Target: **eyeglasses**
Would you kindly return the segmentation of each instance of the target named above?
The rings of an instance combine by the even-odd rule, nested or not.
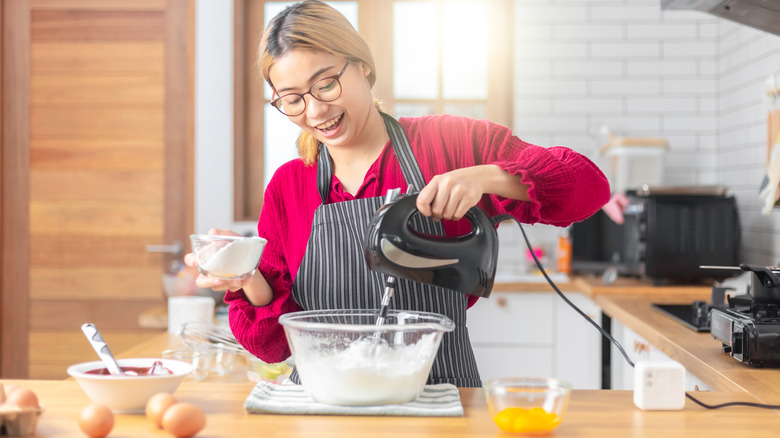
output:
[[[306,108],[306,101],[303,97],[308,93],[314,98],[322,102],[330,102],[339,98],[342,92],[340,78],[345,72],[349,62],[348,60],[337,75],[323,78],[314,83],[310,89],[304,93],[291,93],[283,95],[272,101],[270,103],[282,113],[288,116],[297,116],[303,113]]]

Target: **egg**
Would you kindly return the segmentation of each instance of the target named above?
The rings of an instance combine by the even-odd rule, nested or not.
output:
[[[19,387],[7,394],[7,397],[4,404],[7,406],[22,408],[27,408],[36,409],[40,406],[37,397],[33,391],[23,387]]]
[[[177,403],[177,400],[171,395],[167,393],[159,393],[152,396],[149,400],[146,405],[145,411],[147,419],[148,419],[159,428],[163,427],[162,422],[163,416],[166,410]]]
[[[79,427],[85,434],[91,438],[101,438],[107,436],[113,428],[114,424],[114,414],[109,408],[104,405],[98,404],[91,404],[82,409],[78,421]]]
[[[201,409],[191,404],[185,403],[179,403],[172,406],[165,411],[162,421],[163,427],[167,432],[178,438],[194,436],[206,426],[206,415]]]

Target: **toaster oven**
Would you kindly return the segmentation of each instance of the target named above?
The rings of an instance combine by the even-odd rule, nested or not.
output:
[[[598,233],[589,239],[602,248],[608,248],[608,254],[598,254],[601,259],[598,263],[589,263],[593,267],[603,267],[614,266],[619,274],[644,278],[659,283],[666,281],[681,282],[694,282],[706,279],[724,279],[731,273],[716,270],[700,269],[701,265],[735,266],[738,262],[740,242],[740,228],[735,197],[727,195],[725,189],[681,188],[645,189],[626,192],[629,202],[624,213],[624,223],[619,226],[600,213],[599,226],[575,224],[572,228],[572,270],[588,266],[587,253],[596,254],[586,248],[576,248],[586,244],[585,233]]]

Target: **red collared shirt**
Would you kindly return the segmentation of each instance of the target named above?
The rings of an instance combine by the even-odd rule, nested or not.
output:
[[[608,201],[610,192],[607,180],[599,168],[584,156],[564,147],[542,147],[529,144],[512,135],[508,128],[485,121],[453,116],[442,115],[399,119],[426,182],[436,175],[460,168],[485,164],[495,164],[511,174],[520,175],[527,186],[529,201],[519,201],[492,195],[484,196],[479,205],[490,217],[507,212],[524,223],[541,223],[559,226],[566,226],[589,217]],[[301,310],[291,297],[292,285],[305,253],[315,210],[321,203],[316,181],[317,165],[305,166],[302,160],[296,159],[285,164],[277,170],[265,191],[264,203],[258,225],[258,235],[268,240],[259,268],[274,291],[274,298],[267,306],[255,307],[246,300],[242,291],[226,293],[224,301],[229,305],[229,318],[231,329],[238,340],[248,351],[269,363],[282,361],[291,355],[283,330],[277,319],[284,313]],[[328,203],[382,196],[390,189],[399,188],[405,193],[407,185],[390,142],[369,169],[362,184],[355,195],[346,192],[337,177],[333,177]],[[447,235],[465,234],[472,228],[466,219],[457,222],[443,221]],[[478,299],[468,296],[470,306]]]

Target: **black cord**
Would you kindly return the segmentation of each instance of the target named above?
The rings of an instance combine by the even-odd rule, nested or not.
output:
[[[611,336],[611,334],[604,329],[567,298],[559,289],[548,275],[537,257],[527,236],[521,222],[515,218],[510,216],[519,226],[527,246],[537,266],[549,284],[562,299],[572,308],[598,330],[605,337],[614,345],[616,346],[630,366],[634,369],[635,365],[618,341]],[[701,406],[707,409],[716,409],[731,406],[744,406],[768,409],[780,409],[780,405],[775,405],[747,402],[730,402],[714,405],[707,404],[697,399],[687,392],[685,392],[686,397]]]
[[[635,365],[618,341],[613,338],[610,333],[605,330],[597,323],[574,304],[566,297],[549,277],[536,255],[521,223],[516,218],[512,218],[519,226],[527,246],[537,266],[549,284],[564,301],[599,331],[604,336],[612,342],[612,344],[616,346],[630,366],[633,368]]]

